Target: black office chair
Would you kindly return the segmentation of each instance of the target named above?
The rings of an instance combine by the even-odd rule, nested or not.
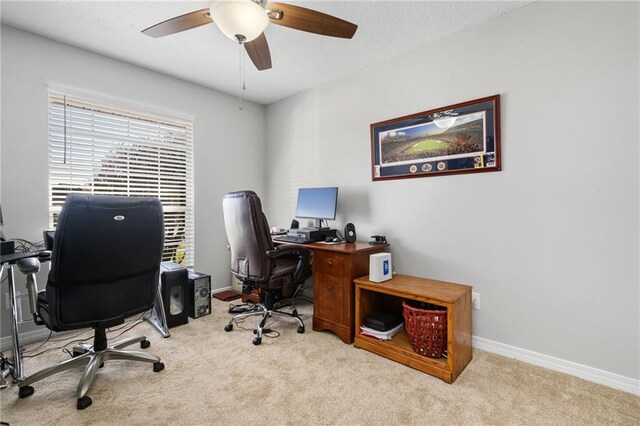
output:
[[[263,212],[260,199],[252,190],[228,193],[223,199],[223,211],[226,231],[231,253],[231,272],[243,283],[243,292],[249,293],[255,288],[260,289],[260,301],[255,310],[234,316],[225,327],[225,331],[232,331],[234,322],[249,316],[259,315],[263,316],[255,332],[254,344],[259,345],[262,340],[263,330],[268,319],[274,315],[292,317],[299,323],[297,333],[304,333],[305,329],[304,324],[293,304],[293,299],[302,283],[311,275],[311,266],[312,252],[306,248],[288,245],[275,248],[271,238],[269,225]],[[291,313],[274,309],[275,305],[284,306],[287,300],[293,308]]]
[[[87,364],[77,389],[77,409],[84,409],[93,403],[86,394],[102,364],[111,360],[128,360],[152,363],[155,373],[165,368],[159,357],[138,351],[123,351],[124,347],[137,343],[144,349],[151,344],[144,336],[130,338],[108,345],[105,329],[124,323],[125,318],[150,310],[156,295],[164,237],[163,211],[159,199],[69,194],[58,217],[46,290],[37,293],[35,318],[48,328],[57,332],[91,327],[95,330],[93,344],[74,348],[74,357],[27,377],[19,383],[19,397],[24,398],[35,392],[31,384],[59,372]]]

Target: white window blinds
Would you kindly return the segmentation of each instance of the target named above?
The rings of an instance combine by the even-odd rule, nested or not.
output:
[[[165,225],[165,243],[163,261],[171,260],[186,265],[193,265],[194,229],[193,160],[193,121],[185,120],[106,104],[49,90],[49,208],[50,226],[55,226],[58,215],[69,191],[93,194],[158,197],[163,205]]]

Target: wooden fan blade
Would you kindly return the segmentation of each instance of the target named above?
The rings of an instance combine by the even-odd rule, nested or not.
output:
[[[271,23],[299,30],[318,34],[328,36],[351,39],[357,30],[357,25],[330,15],[325,14],[314,10],[292,5],[280,3],[268,3],[266,9],[270,11],[269,16]]]
[[[213,22],[213,21],[209,15],[209,9],[207,8],[182,15],[162,22],[152,26],[142,31],[143,34],[156,38],[176,33],[198,27]]]
[[[270,53],[267,41],[265,36],[263,32],[262,34],[252,41],[244,44],[245,49],[253,63],[259,71],[270,69],[272,66]]]

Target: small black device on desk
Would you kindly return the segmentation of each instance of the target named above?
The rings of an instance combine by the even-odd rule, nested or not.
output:
[[[325,240],[325,242],[343,242],[343,239],[339,237],[327,237]]]
[[[369,244],[387,244],[386,236],[378,235],[374,235],[370,237],[374,239],[371,241],[369,241]]]
[[[9,255],[14,253],[15,251],[15,242],[13,241],[7,241],[1,240],[0,243],[0,255]]]
[[[318,241],[318,244],[333,245],[340,244],[344,244],[345,242],[342,238],[338,237],[328,237],[323,241]]]

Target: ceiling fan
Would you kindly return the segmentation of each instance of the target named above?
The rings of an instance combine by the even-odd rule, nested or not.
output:
[[[226,36],[243,45],[250,58],[258,70],[264,70],[272,68],[270,52],[264,31],[270,23],[321,35],[351,39],[357,30],[357,25],[330,15],[302,7],[280,3],[267,3],[267,0],[215,0],[210,7],[175,17],[152,26],[142,31],[143,34],[156,38],[180,32],[214,22]]]

